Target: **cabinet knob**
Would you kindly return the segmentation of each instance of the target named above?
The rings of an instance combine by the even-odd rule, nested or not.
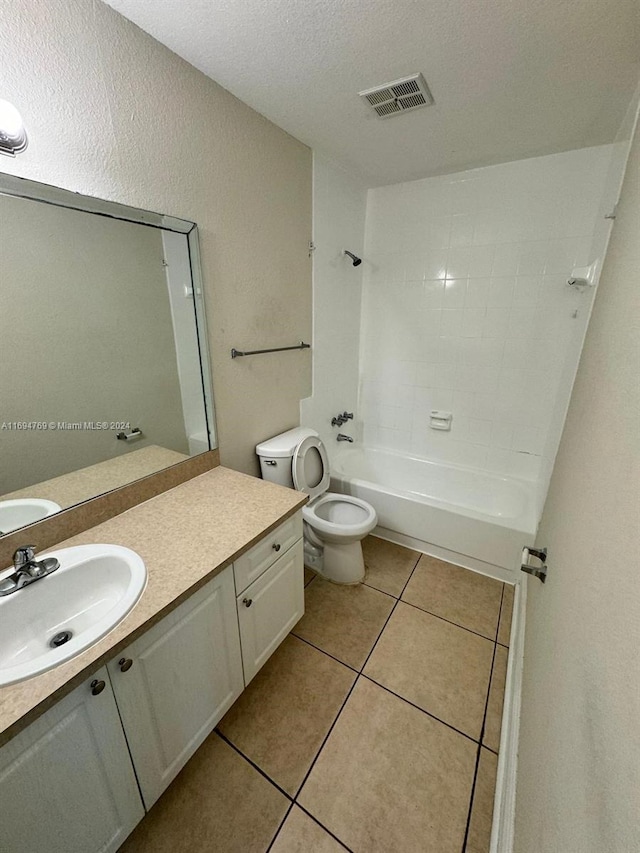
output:
[[[274,543],[272,546],[273,550],[277,552],[279,552],[281,548],[281,544],[277,543]]]
[[[242,603],[247,607],[249,607],[253,604],[252,599],[248,598],[244,598]]]
[[[131,667],[133,663],[132,659],[128,658],[121,658],[118,662],[121,672],[127,672]]]
[[[106,685],[104,680],[95,679],[90,683],[91,691],[92,695],[96,696],[100,694],[104,690]]]

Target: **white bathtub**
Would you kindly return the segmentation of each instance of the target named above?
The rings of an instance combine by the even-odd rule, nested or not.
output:
[[[374,506],[378,514],[379,534],[460,563],[476,567],[475,560],[515,572],[519,569],[522,546],[533,543],[537,523],[536,488],[533,483],[375,448],[349,448],[340,448],[331,462],[332,490],[362,498]]]

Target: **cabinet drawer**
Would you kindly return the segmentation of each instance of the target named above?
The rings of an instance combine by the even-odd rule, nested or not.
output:
[[[304,614],[303,543],[301,538],[248,588],[238,596],[237,601],[245,685],[247,685]]]
[[[302,514],[299,512],[287,520],[234,562],[234,571],[236,590],[237,594],[241,593],[294,544],[296,540],[302,537]]]

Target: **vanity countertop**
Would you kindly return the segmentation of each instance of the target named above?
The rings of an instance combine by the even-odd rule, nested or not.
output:
[[[125,619],[99,641],[69,661],[20,683],[0,688],[0,746],[7,741],[124,648],[306,503],[306,495],[223,467],[217,467],[55,546],[56,548],[95,543],[123,545],[136,551],[144,560],[148,574],[147,585],[139,601]]]

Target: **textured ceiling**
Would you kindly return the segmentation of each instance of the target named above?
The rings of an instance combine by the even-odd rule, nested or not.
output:
[[[108,0],[110,5],[266,117],[302,141],[362,175],[372,186],[613,141],[640,74],[640,4],[633,0],[402,0]],[[424,73],[436,105],[382,121],[368,111],[356,92],[416,72]]]

